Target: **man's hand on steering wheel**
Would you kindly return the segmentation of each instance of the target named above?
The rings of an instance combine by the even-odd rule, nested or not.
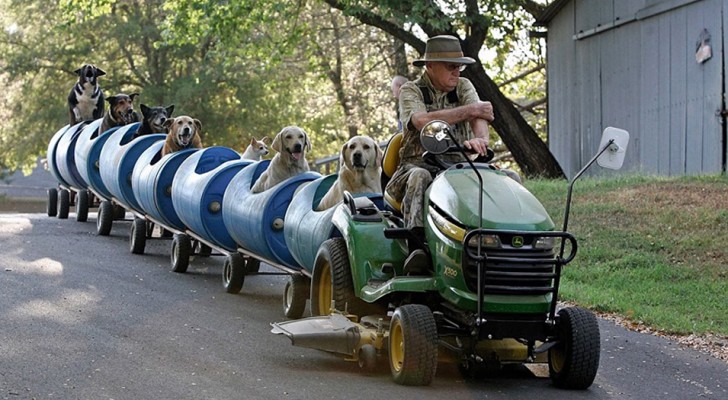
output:
[[[463,144],[465,148],[479,154],[480,156],[484,156],[487,154],[488,144],[488,140],[484,138],[477,137],[472,139],[466,140]]]

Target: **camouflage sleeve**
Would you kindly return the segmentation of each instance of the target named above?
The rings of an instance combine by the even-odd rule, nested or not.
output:
[[[401,87],[400,92],[399,104],[400,112],[400,118],[406,132],[412,129],[411,120],[412,115],[418,112],[426,112],[426,106],[421,92],[413,80],[406,83]]]
[[[458,96],[460,99],[461,105],[464,105],[474,103],[480,100],[480,99],[474,86],[471,81],[465,78],[460,78],[458,86]]]

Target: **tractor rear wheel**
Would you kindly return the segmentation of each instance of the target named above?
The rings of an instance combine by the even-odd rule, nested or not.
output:
[[[311,289],[311,311],[313,316],[329,315],[333,300],[337,310],[351,314],[362,316],[371,308],[368,303],[356,297],[346,244],[343,238],[333,238],[325,241],[318,250],[314,265]]]

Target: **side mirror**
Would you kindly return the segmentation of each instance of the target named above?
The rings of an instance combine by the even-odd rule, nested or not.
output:
[[[450,125],[444,121],[440,120],[433,120],[424,126],[420,133],[420,141],[425,150],[433,154],[441,154],[447,151],[450,147],[452,143],[451,142],[449,132],[451,129]]]
[[[607,148],[597,157],[597,162],[601,167],[615,170],[619,170],[623,164],[629,139],[629,133],[625,130],[608,126],[603,132],[599,148],[601,150]]]

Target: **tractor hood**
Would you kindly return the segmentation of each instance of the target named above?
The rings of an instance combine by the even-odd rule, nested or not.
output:
[[[499,171],[493,170],[481,163],[478,168],[483,179],[482,227],[488,229],[523,230],[553,231],[555,225],[540,202],[523,186]],[[435,178],[427,193],[429,203],[450,220],[465,228],[477,228],[480,184],[475,172],[468,165],[458,164],[441,173]]]

